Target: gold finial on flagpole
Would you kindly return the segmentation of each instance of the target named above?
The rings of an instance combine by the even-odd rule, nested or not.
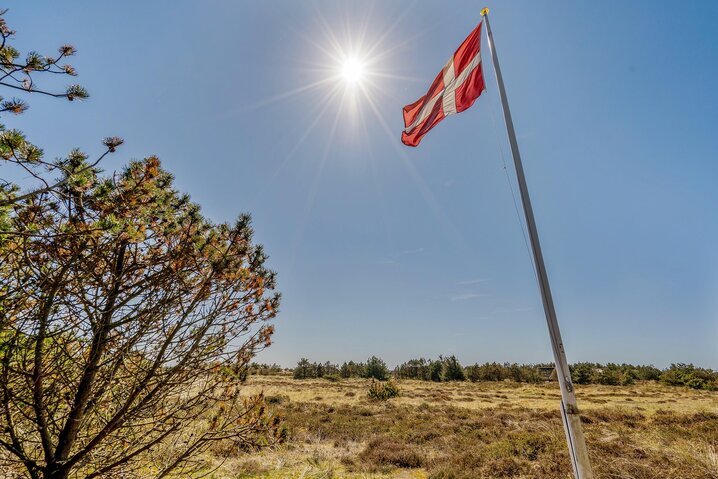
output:
[[[488,7],[484,7],[481,11],[481,15],[482,17],[487,15],[489,13],[489,9]]]

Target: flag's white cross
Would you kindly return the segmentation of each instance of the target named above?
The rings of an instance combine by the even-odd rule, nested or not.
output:
[[[408,134],[418,125],[422,123],[429,116],[437,101],[442,100],[442,106],[444,117],[457,112],[455,91],[462,86],[472,72],[478,67],[481,62],[481,56],[479,51],[471,61],[459,75],[455,78],[454,60],[453,55],[443,70],[443,80],[444,88],[436,95],[429,100],[422,108],[413,123],[406,127],[404,131]]]

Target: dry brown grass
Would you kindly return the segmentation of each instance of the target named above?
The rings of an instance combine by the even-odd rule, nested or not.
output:
[[[243,395],[264,391],[272,407],[285,416],[289,442],[282,447],[251,456],[235,455],[215,458],[225,463],[213,476],[221,479],[236,478],[426,478],[430,479],[521,478],[570,478],[563,431],[558,411],[559,392],[555,384],[530,385],[507,383],[432,383],[409,381],[398,382],[401,397],[378,403],[367,398],[368,382],[361,380],[327,381],[251,376]],[[688,390],[649,383],[624,387],[582,386],[577,391],[596,479],[653,479],[662,478],[691,479],[718,479],[718,393]]]
[[[439,383],[406,380],[397,382],[402,396],[391,401],[397,405],[418,406],[425,402],[432,404],[451,404],[471,409],[493,408],[504,403],[513,407],[523,407],[552,410],[556,408],[560,395],[557,383],[529,384],[506,382],[471,382]],[[580,406],[584,409],[600,407],[633,409],[647,413],[664,410],[687,413],[708,410],[718,410],[718,396],[716,392],[686,389],[649,382],[625,387],[594,385],[576,386]],[[285,376],[252,376],[242,394],[253,394],[263,390],[267,396],[286,396],[293,402],[311,402],[337,405],[344,404],[356,405],[358,399],[365,398],[369,380],[353,379],[331,382],[321,379],[296,380]]]

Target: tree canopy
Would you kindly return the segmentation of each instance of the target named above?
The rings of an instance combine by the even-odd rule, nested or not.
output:
[[[122,172],[102,176],[96,165],[107,154],[113,152],[123,141],[112,136],[104,141],[106,151],[94,161],[78,149],[56,162],[46,162],[41,150],[27,141],[21,132],[0,128],[0,164],[26,170],[44,185],[19,195],[20,186],[4,179],[0,191],[0,469],[21,477],[40,478],[150,477],[187,476],[191,470],[203,467],[198,454],[218,440],[237,448],[253,448],[282,439],[278,420],[265,410],[262,397],[242,397],[239,393],[245,367],[256,353],[270,344],[274,327],[267,321],[276,316],[279,300],[274,273],[265,266],[266,256],[261,246],[253,242],[249,215],[242,215],[232,224],[216,224],[201,216],[199,206],[173,188],[173,179],[155,156],[130,163]],[[8,42],[13,34],[0,15],[0,87],[73,99],[88,97],[84,89],[75,85],[55,94],[35,85],[34,74],[75,75],[73,67],[58,63],[75,50],[65,45],[54,58],[31,53],[21,62],[17,51]],[[22,113],[27,107],[22,100],[2,100],[2,112]]]

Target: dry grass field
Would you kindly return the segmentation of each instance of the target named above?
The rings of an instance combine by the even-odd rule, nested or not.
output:
[[[570,471],[558,409],[559,393],[557,383],[535,385],[511,383],[436,383],[413,381],[398,381],[401,396],[384,402],[371,401],[367,396],[369,381],[352,379],[332,382],[322,379],[297,381],[285,376],[251,376],[243,392],[247,395],[263,391],[273,408],[284,417],[288,434],[287,443],[249,456],[220,450],[212,451],[218,468],[211,476],[217,478],[290,478],[319,479],[342,478],[419,478],[442,479],[496,478],[569,478]],[[642,479],[647,478],[718,479],[718,393],[665,386],[654,383],[642,383],[630,386],[579,386],[577,392],[596,478]]]

